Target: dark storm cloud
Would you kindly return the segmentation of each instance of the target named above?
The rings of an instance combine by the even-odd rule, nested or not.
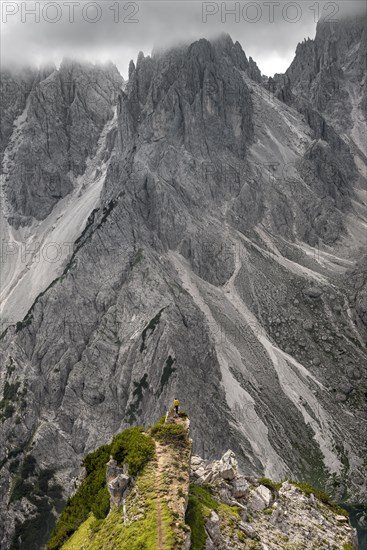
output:
[[[154,46],[163,47],[182,42],[187,43],[201,37],[211,37],[225,31],[241,43],[248,56],[252,56],[258,63],[263,73],[268,74],[284,71],[292,60],[297,43],[305,38],[314,36],[317,18],[324,17],[330,21],[337,20],[346,15],[365,10],[364,2],[349,0],[345,2],[307,1],[290,2],[284,1],[223,2],[181,1],[132,1],[100,0],[95,2],[84,0],[25,2],[3,0],[1,8],[2,44],[2,65],[8,65],[54,61],[57,65],[65,55],[95,61],[113,60],[125,76],[129,60],[136,57],[139,50],[149,54]]]

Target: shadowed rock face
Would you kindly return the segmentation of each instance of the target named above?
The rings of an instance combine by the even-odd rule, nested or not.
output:
[[[27,97],[32,87],[37,75],[35,71],[29,70],[25,70],[20,73],[14,74],[9,71],[2,71],[1,78],[1,100],[0,111],[1,115],[0,140],[0,152],[2,161],[4,152],[13,131],[13,123],[16,118],[21,115],[25,107]]]
[[[245,156],[246,146],[253,138],[252,117],[252,107],[248,89],[239,71],[247,69],[248,62],[238,43],[234,45],[228,37],[223,37],[213,44],[205,40],[200,40],[189,47],[155,55],[153,59],[139,56],[136,68],[132,73],[125,93],[121,99],[120,107],[121,127],[121,148],[127,150],[139,141],[150,142],[161,140],[175,146],[184,145],[187,152],[206,157],[211,148],[228,150],[241,158]],[[133,131],[139,126],[139,134]]]
[[[21,122],[19,139],[12,133],[4,157],[9,173],[5,185],[10,204],[2,219],[28,220],[30,233],[41,219],[57,227],[62,198],[72,196],[76,176],[85,170],[92,183],[102,181],[100,195],[68,258],[55,272],[43,265],[42,277],[33,279],[40,293],[24,318],[8,328],[1,341],[2,438],[7,443],[1,446],[2,513],[8,510],[10,521],[2,525],[1,541],[8,545],[19,522],[38,517],[35,509],[29,512],[26,501],[10,496],[11,481],[28,452],[36,459],[36,474],[48,466],[68,497],[72,490],[70,479],[78,473],[81,456],[128,425],[150,424],[163,413],[176,395],[190,414],[194,449],[206,459],[232,448],[243,471],[280,478],[295,477],[329,484],[337,498],[363,499],[364,416],[365,350],[362,332],[348,309],[355,306],[345,271],[353,267],[363,240],[364,203],[360,197],[361,169],[354,161],[350,142],[317,111],[300,112],[266,93],[253,66],[238,45],[225,36],[212,43],[202,39],[188,47],[158,53],[129,65],[130,80],[116,98],[116,117],[112,117],[115,94],[121,83],[112,67],[103,69],[66,62],[38,85]],[[32,151],[40,151],[42,166],[57,167],[57,194],[45,185],[22,184],[16,167],[34,157]],[[83,82],[98,82],[97,100],[91,103]],[[48,81],[55,84],[56,108],[45,90]],[[18,284],[24,275],[11,263]],[[63,163],[72,160],[73,170],[63,171]],[[78,193],[83,197],[84,189],[83,173]],[[31,142],[27,137],[33,127],[36,135]]]
[[[363,255],[357,262],[354,268],[351,272],[347,273],[347,277],[351,287],[351,307],[355,317],[355,321],[363,334],[367,335],[367,256]]]
[[[127,467],[121,467],[117,466],[117,461],[112,459],[107,463],[106,470],[106,482],[110,498],[110,507],[111,511],[116,505],[119,508],[123,503],[125,496],[129,491],[130,485],[132,480],[127,471]]]
[[[6,182],[5,187],[7,196],[16,213],[12,219],[15,226],[30,222],[31,217],[41,220],[47,216],[58,201],[71,192],[75,184],[75,178],[84,173],[87,159],[95,154],[99,135],[106,122],[112,117],[112,106],[115,102],[122,80],[116,68],[112,66],[105,68],[82,65],[69,61],[64,61],[59,70],[51,70],[27,79],[22,78],[12,79],[9,85],[13,97],[8,99],[9,108],[4,108],[12,124],[26,107],[25,121],[20,122],[15,144],[10,145],[5,161]],[[6,123],[3,147],[8,143],[10,129]]]
[[[297,45],[295,58],[289,68],[284,75],[275,75],[274,80],[271,84],[277,91],[278,97],[284,101],[297,104],[301,99],[305,99],[314,108],[325,115],[328,120],[332,121],[338,131],[350,133],[355,124],[355,110],[358,105],[366,119],[367,113],[367,86],[365,81],[367,44],[366,17],[359,17],[333,23],[322,21],[318,22],[315,40],[308,39]]]

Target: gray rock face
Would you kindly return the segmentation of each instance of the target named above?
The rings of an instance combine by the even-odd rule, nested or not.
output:
[[[206,523],[207,541],[206,539],[205,550],[214,550],[217,548],[223,548],[224,550],[228,550],[229,548],[225,541],[224,537],[222,535],[219,524],[219,518],[218,514],[214,511],[212,511],[210,516]]]
[[[263,85],[249,73],[249,62],[239,45],[224,36],[211,43],[205,40],[149,57],[139,56],[125,88],[117,93],[117,117],[111,118],[116,91],[115,71],[66,63],[37,84],[20,125],[19,140],[12,131],[4,157],[7,178],[4,191],[11,201],[3,217],[18,218],[19,232],[33,230],[35,219],[54,220],[52,215],[83,169],[88,156],[93,162],[93,182],[105,173],[100,196],[66,263],[48,288],[44,287],[26,315],[2,334],[0,353],[1,440],[0,451],[1,514],[11,516],[11,522],[0,522],[0,541],[6,548],[17,532],[15,517],[24,521],[31,503],[14,497],[12,480],[20,473],[28,454],[35,458],[38,470],[53,470],[50,483],[62,485],[65,499],[74,491],[70,480],[79,474],[81,457],[127,426],[154,423],[176,396],[190,415],[195,452],[206,460],[197,464],[198,478],[208,474],[206,462],[232,448],[245,474],[268,475],[276,479],[324,477],[343,488],[354,501],[365,494],[363,462],[365,453],[363,389],[366,383],[365,352],[360,324],[345,308],[351,287],[344,274],[359,255],[363,210],[356,185],[362,176],[348,147],[330,122],[323,134],[323,115],[311,113],[309,118],[273,97],[265,98]],[[42,179],[36,195],[33,178],[24,186],[16,174],[19,168],[37,155],[48,171],[55,166],[60,177],[52,191]],[[213,474],[225,493],[237,474],[230,455]],[[96,103],[83,94],[81,85],[89,79],[98,79]],[[363,319],[362,291],[358,282],[351,299],[354,311]],[[65,109],[61,112],[45,91],[49,81]],[[303,294],[309,288],[323,290],[316,298]],[[93,154],[100,135],[104,140],[97,159]],[[72,172],[60,170],[64,162],[76,164]],[[247,493],[244,485],[232,486],[237,495]],[[30,510],[30,522],[39,519],[40,510]],[[339,159],[335,167],[325,166],[333,155]],[[111,119],[105,136],[101,128]],[[46,163],[45,150],[53,160]],[[28,139],[33,127],[36,137]]]
[[[110,496],[110,508],[111,510],[115,507],[119,508],[122,504],[123,500],[127,495],[130,489],[132,481],[131,476],[129,476],[127,472],[127,468],[122,468],[117,466],[116,460],[111,459],[108,463],[106,469],[106,480],[107,486]]]
[[[41,220],[47,216],[57,202],[68,194],[76,184],[76,178],[85,171],[87,158],[95,155],[98,138],[103,127],[112,116],[112,106],[115,104],[122,80],[116,68],[112,65],[105,68],[85,65],[65,60],[58,70],[34,79],[26,97],[27,103],[25,120],[20,124],[16,142],[9,149],[4,167],[5,175],[5,189],[7,196],[15,211],[13,219],[14,225],[24,224],[31,217]],[[23,104],[17,107],[21,101],[18,97],[19,92],[17,87],[10,113],[20,114],[25,106],[23,93]],[[5,127],[6,135],[10,133]]]
[[[272,499],[270,490],[265,487],[261,485],[254,490],[251,490],[247,502],[247,504],[250,511],[260,511],[265,509],[269,507]]]
[[[37,73],[29,69],[21,72],[2,71],[0,88],[1,98],[0,112],[1,116],[0,139],[0,154],[1,163],[3,160],[3,155],[13,131],[13,124],[17,117],[21,115],[25,107],[27,98],[32,88],[33,84],[37,79]]]
[[[266,487],[260,484],[255,490],[251,490],[248,499],[248,506],[250,510],[255,511],[259,511],[269,507],[272,501],[272,495],[270,490]]]
[[[232,450],[228,450],[222,457],[220,460],[212,462],[204,460],[194,456],[191,462],[192,475],[196,479],[198,484],[204,484],[218,480],[225,480],[230,481],[236,478],[238,467],[238,463]],[[239,479],[236,483],[236,492],[241,493],[246,491],[246,484],[241,484]]]
[[[351,286],[350,303],[356,322],[367,340],[367,256],[363,255],[357,262],[355,267],[351,272],[347,273],[348,282]]]
[[[295,57],[285,75],[276,75],[270,83],[271,87],[282,100],[290,104],[294,102],[299,103],[300,99],[304,99],[334,125],[338,131],[350,134],[353,126],[355,135],[359,133],[356,123],[355,111],[357,107],[366,118],[366,101],[367,87],[364,76],[367,68],[367,46],[366,17],[361,16],[332,23],[320,20],[317,26],[316,36],[314,40],[308,39],[298,44]],[[357,138],[357,146],[362,144]]]

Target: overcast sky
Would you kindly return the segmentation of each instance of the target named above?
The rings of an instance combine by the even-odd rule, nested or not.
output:
[[[272,75],[276,72],[284,72],[292,61],[297,43],[308,37],[314,38],[317,19],[324,17],[331,21],[356,12],[366,13],[365,1],[353,0],[332,2],[303,0],[296,2],[280,1],[226,2],[204,2],[200,0],[132,1],[100,0],[96,2],[85,0],[70,0],[30,2],[1,0],[1,55],[2,67],[17,64],[40,64],[51,61],[58,65],[64,56],[100,62],[112,60],[126,78],[129,59],[136,59],[139,50],[149,55],[154,47],[165,47],[178,42],[191,42],[197,38],[214,36],[222,32],[228,32],[234,40],[238,40],[247,54],[257,62],[263,74]]]

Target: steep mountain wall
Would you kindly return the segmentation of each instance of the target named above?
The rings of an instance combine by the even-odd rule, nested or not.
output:
[[[191,417],[194,450],[206,460],[233,448],[242,469],[248,474],[300,478],[324,486],[339,499],[364,499],[366,349],[363,328],[364,294],[357,271],[352,283],[346,272],[353,271],[364,240],[366,214],[360,153],[320,113],[308,109],[308,116],[267,93],[240,46],[225,35],[216,41],[199,40],[190,46],[139,58],[130,68],[130,78],[123,90],[114,70],[66,64],[47,78],[54,82],[64,110],[47,110],[53,103],[42,91],[45,82],[36,85],[37,109],[30,99],[22,114],[18,145],[13,133],[4,155],[5,170],[3,224],[19,243],[51,227],[60,242],[67,227],[70,246],[59,262],[28,266],[15,254],[6,254],[5,271],[8,275],[5,329],[1,341],[1,513],[9,519],[1,525],[1,544],[10,544],[16,526],[38,507],[60,505],[60,495],[19,496],[14,486],[30,453],[38,476],[47,471],[49,486],[60,484],[65,499],[73,490],[72,478],[79,474],[81,457],[127,426],[146,424],[163,413],[172,398],[179,395]],[[53,196],[43,187],[38,211],[36,186],[22,185],[17,174],[23,158],[32,159],[31,149],[48,141],[60,185],[65,175],[60,161],[76,158],[76,173]],[[93,107],[80,89],[85,78],[98,79],[100,110]],[[32,126],[40,137],[29,144],[22,140]],[[43,524],[39,529],[45,537],[51,526]],[[70,76],[72,85],[62,86],[65,74]],[[8,160],[11,150],[20,163]],[[27,281],[32,281],[30,294],[25,291]],[[61,150],[55,143],[60,130]],[[64,151],[64,136],[71,140]]]
[[[351,18],[333,23],[322,21],[318,23],[315,40],[307,39],[297,46],[295,58],[289,68],[284,75],[276,75],[269,85],[276,91],[279,98],[292,104],[305,100],[333,124],[339,133],[346,133],[353,140],[363,153],[365,153],[365,134],[364,127],[367,114],[367,84],[366,80],[367,58],[367,47],[366,17]]]

